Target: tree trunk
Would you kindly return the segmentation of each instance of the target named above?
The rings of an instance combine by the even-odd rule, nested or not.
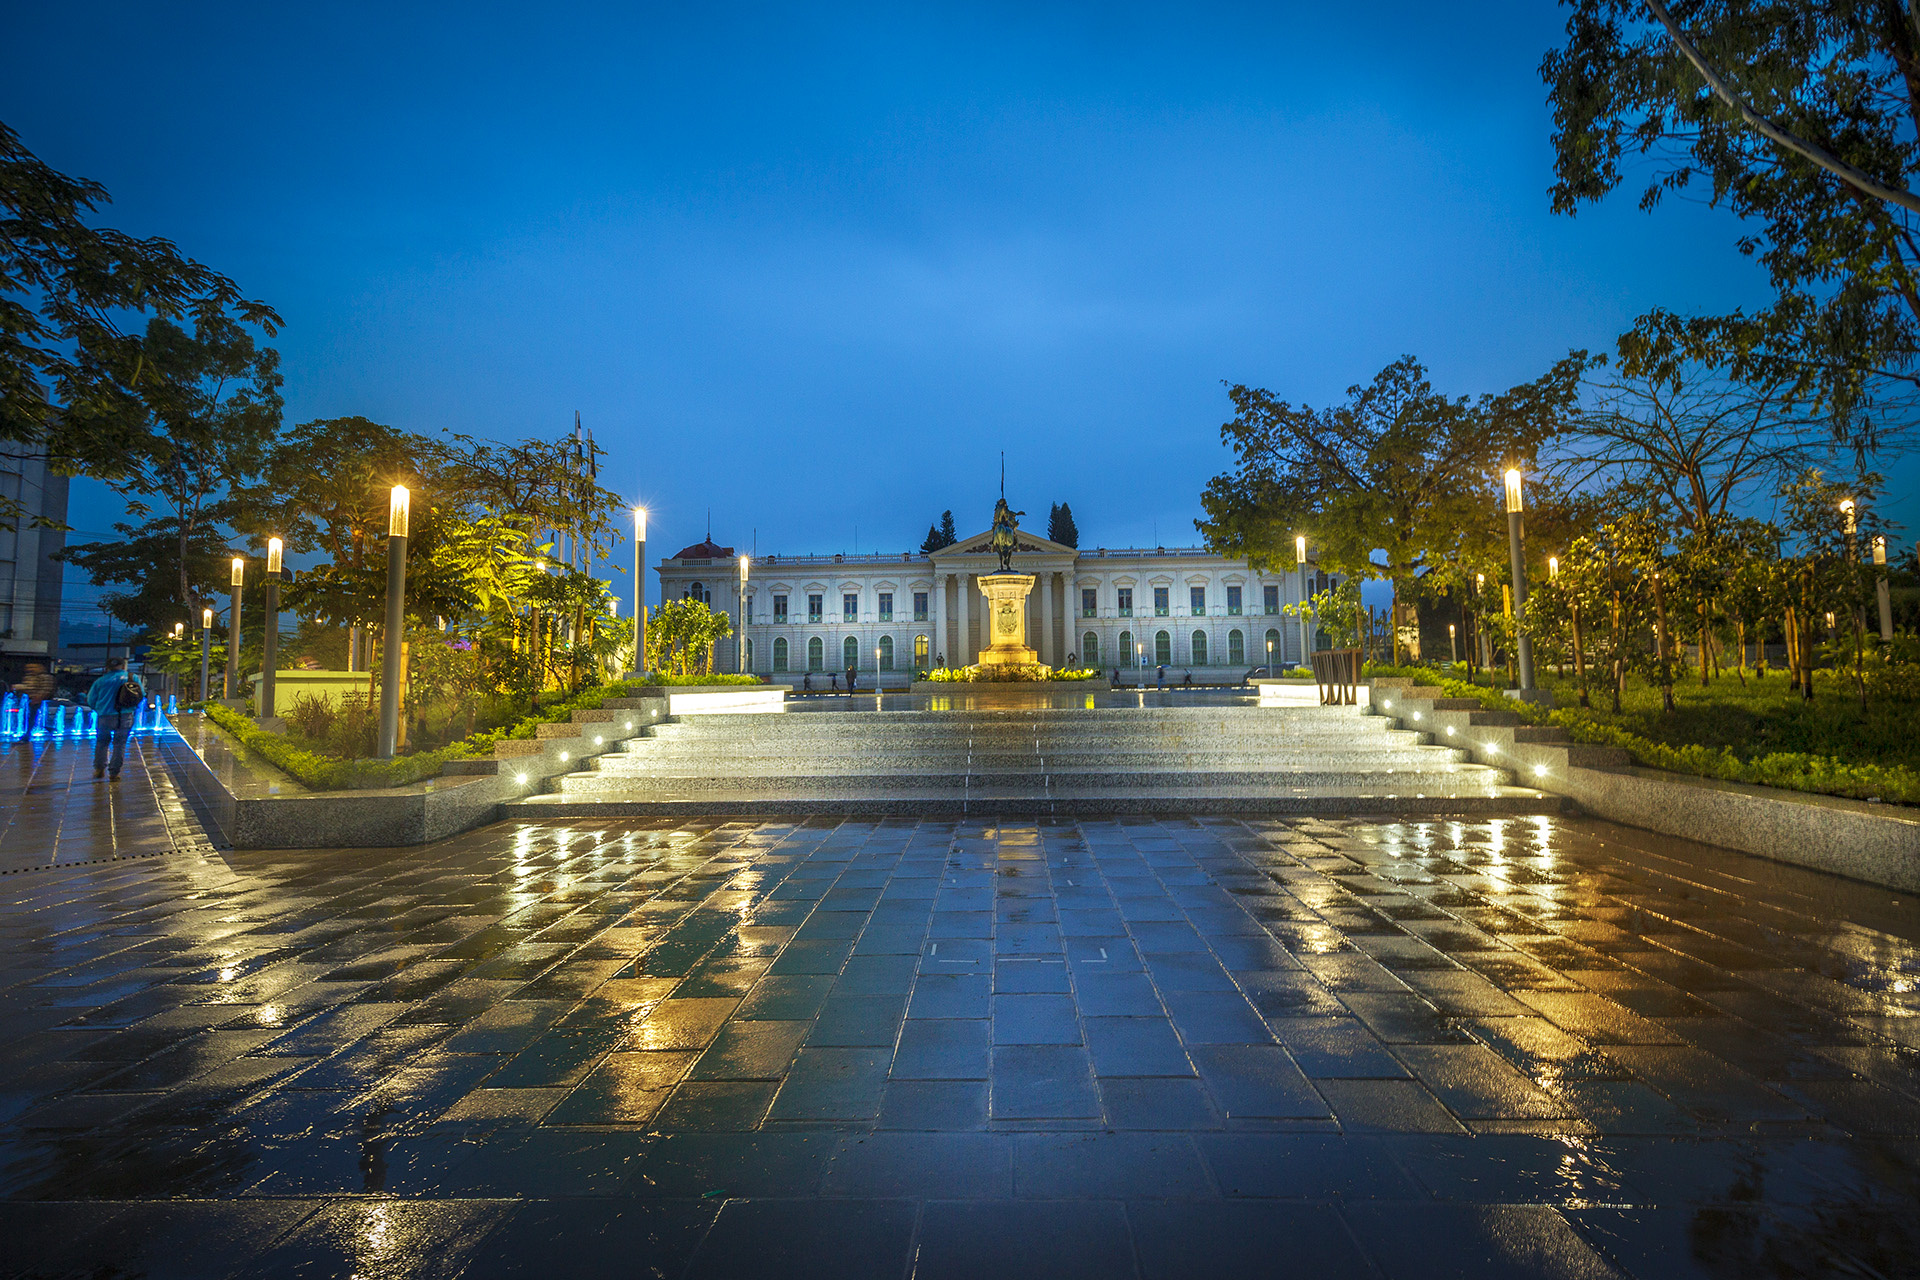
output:
[[[1799,632],[1795,610],[1790,603],[1783,614],[1783,641],[1788,669],[1790,693],[1798,693],[1801,682],[1801,671],[1799,653]]]
[[[1670,713],[1675,709],[1673,695],[1673,676],[1669,658],[1667,616],[1664,603],[1664,592],[1660,575],[1656,573],[1651,576],[1656,612],[1656,658],[1663,697],[1664,710]]]
[[[1813,654],[1807,636],[1803,633],[1800,647],[1803,667],[1802,698],[1806,701],[1813,700]],[[1810,566],[1803,572],[1802,583],[1803,611],[1810,624],[1814,614],[1813,591],[1813,572]]]
[[[1616,589],[1613,594],[1612,613],[1612,649],[1613,655],[1612,710],[1615,715],[1621,714],[1625,670],[1621,626],[1621,593]]]
[[[1575,671],[1579,689],[1579,706],[1590,709],[1590,704],[1584,660],[1578,602],[1572,604],[1571,612],[1573,655]]]
[[[1744,618],[1736,618],[1736,636],[1738,648],[1738,658],[1736,671],[1742,685],[1746,685],[1747,650],[1745,636]]]

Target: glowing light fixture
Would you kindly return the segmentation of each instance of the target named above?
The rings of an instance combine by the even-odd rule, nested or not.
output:
[[[1516,468],[1508,468],[1504,474],[1506,509],[1509,514],[1519,513],[1523,511],[1522,483],[1522,473]]]
[[[405,486],[394,486],[390,491],[389,536],[405,538],[410,536],[410,492]]]

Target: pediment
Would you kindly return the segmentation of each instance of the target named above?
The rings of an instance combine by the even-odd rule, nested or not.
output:
[[[1015,554],[1063,555],[1077,558],[1079,553],[1077,549],[1032,534],[1023,528],[1016,531],[1017,544]],[[965,538],[934,553],[935,557],[966,554],[994,554],[990,545],[991,529]]]

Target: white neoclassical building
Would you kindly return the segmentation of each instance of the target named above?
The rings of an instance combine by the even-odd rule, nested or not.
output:
[[[658,563],[660,599],[697,597],[734,619],[736,639],[716,647],[716,667],[740,670],[739,638],[745,637],[745,669],[771,678],[857,669],[866,680],[905,681],[915,669],[973,664],[984,642],[984,600],[975,578],[999,570],[984,531],[938,551],[844,555],[763,555],[749,559],[745,570],[732,549],[704,541]],[[1314,568],[1262,572],[1199,548],[1077,549],[1022,532],[1012,568],[1038,578],[1028,602],[1028,641],[1047,665],[1134,669],[1166,665],[1180,675],[1239,678],[1250,667],[1301,662],[1301,626],[1282,609],[1334,581]]]

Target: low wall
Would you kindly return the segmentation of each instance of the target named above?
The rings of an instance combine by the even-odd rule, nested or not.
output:
[[[1439,691],[1400,679],[1379,679],[1372,688],[1371,706],[1408,729],[1429,733],[1436,744],[1468,750],[1476,762],[1514,771],[1516,783],[1568,797],[1587,813],[1619,823],[1909,891],[1920,891],[1920,812],[1901,807],[1702,778],[1633,766],[1626,751],[1572,742],[1559,727],[1524,725],[1512,714],[1487,710],[1476,700],[1445,698]]]
[[[909,688],[912,694],[943,694],[995,692],[1044,692],[1048,693],[1099,692],[1109,691],[1112,686],[1108,680],[1101,678],[1083,680],[1051,681],[914,681]]]
[[[238,849],[394,847],[432,842],[497,820],[501,803],[539,792],[551,777],[578,770],[582,761],[614,749],[667,716],[668,698],[617,698],[595,710],[575,712],[572,723],[539,726],[538,738],[506,740],[496,745],[494,758],[453,761],[441,777],[403,787],[315,792],[279,771],[198,714],[180,714],[174,722],[180,736],[159,738],[163,756],[227,844]]]
[[[637,691],[635,697],[646,702],[664,702],[667,706],[663,714],[676,716],[701,714],[781,711],[792,688],[790,684],[769,685],[653,686]]]

